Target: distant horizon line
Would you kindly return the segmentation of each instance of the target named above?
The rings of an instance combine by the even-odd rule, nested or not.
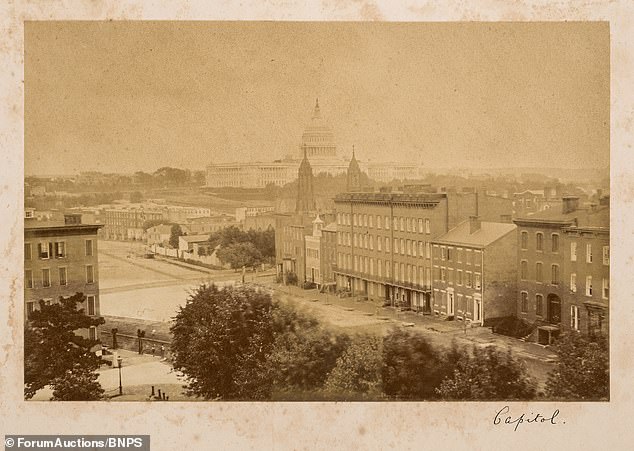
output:
[[[506,171],[510,172],[527,171],[589,171],[593,170],[598,171],[610,171],[610,165],[603,167],[582,167],[572,168],[558,167],[536,166],[483,167],[461,166],[427,166],[421,165],[422,170],[428,169],[428,172],[443,171],[463,171],[467,172]],[[151,174],[160,168],[154,170],[140,169],[126,172],[108,171],[93,169],[72,173],[25,173],[23,177],[38,177],[42,178],[53,177],[71,177],[80,175],[84,173],[96,173],[129,176],[133,175],[137,172],[142,172]],[[206,172],[206,166],[201,169],[165,165],[159,167],[167,167],[184,170],[197,171],[201,171]],[[234,164],[243,163],[252,163],[250,162],[234,162]],[[228,163],[217,163],[220,164],[233,164],[230,162]]]

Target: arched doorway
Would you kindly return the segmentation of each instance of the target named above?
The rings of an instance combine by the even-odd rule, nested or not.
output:
[[[548,321],[552,324],[557,324],[561,323],[561,301],[559,297],[555,294],[549,294],[547,298],[548,310]]]

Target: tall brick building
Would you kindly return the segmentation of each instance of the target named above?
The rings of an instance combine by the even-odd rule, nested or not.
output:
[[[570,196],[563,198],[561,211],[547,211],[514,220],[518,227],[518,295],[517,316],[535,325],[536,331],[532,338],[543,343],[550,343],[560,332],[572,330],[587,333],[608,333],[609,293],[609,202],[606,197],[600,205],[593,205],[586,208],[579,208],[579,198]]]
[[[516,270],[517,248],[516,226],[510,223],[484,222],[474,216],[438,238],[432,241],[433,255],[433,309],[436,314],[451,316],[474,324],[485,325],[487,320],[515,315],[516,305],[517,269]]]
[[[80,292],[86,296],[84,311],[91,316],[100,316],[97,231],[103,225],[81,224],[81,214],[74,215],[65,215],[63,222],[41,221],[26,219],[24,230],[24,255],[25,287],[24,291],[25,311],[25,322],[33,310],[37,308],[39,301],[56,302],[61,297],[68,297]],[[98,339],[98,332],[95,327],[88,331],[89,337]]]
[[[337,288],[351,291],[355,295],[363,295],[378,302],[410,308],[427,313],[432,313],[432,263],[431,242],[472,215],[481,212],[482,218],[489,221],[499,221],[503,218],[510,218],[512,205],[510,200],[489,196],[482,196],[475,192],[465,193],[445,192],[437,193],[427,186],[409,186],[398,192],[365,192],[343,193],[335,197],[337,217],[337,262],[335,271]]]

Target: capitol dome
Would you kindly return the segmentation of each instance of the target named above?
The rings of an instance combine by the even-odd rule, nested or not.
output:
[[[312,118],[302,135],[302,139],[299,151],[299,159],[305,155],[312,160],[319,159],[331,159],[336,158],[336,145],[334,141],[334,135],[331,129],[323,120],[320,110],[318,99],[317,99]]]

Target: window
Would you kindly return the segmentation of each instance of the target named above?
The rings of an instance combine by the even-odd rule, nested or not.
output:
[[[48,269],[42,269],[42,283],[43,287],[49,287],[51,286],[50,277],[50,270]]]
[[[90,317],[91,316],[95,315],[95,296],[87,296],[87,313]]]
[[[570,280],[570,288],[571,292],[576,292],[576,273],[571,273]]]
[[[394,253],[397,253],[397,255],[399,251],[398,250],[398,239],[394,238],[393,249]]]
[[[386,237],[385,240],[385,252],[390,252],[390,239]]]
[[[543,314],[543,297],[541,294],[537,294],[536,297],[536,315],[538,316],[542,316]]]
[[[369,246],[370,250],[374,250],[374,236],[369,236]]]
[[[92,326],[89,329],[89,339],[92,340],[96,340],[96,327]]]
[[[551,282],[554,286],[559,284],[559,266],[555,264],[554,263],[551,267]]]
[[[55,252],[55,258],[62,258],[66,257],[66,255],[65,242],[55,242],[54,246]]]
[[[425,242],[425,255],[427,259],[431,258],[431,246],[430,242]]]
[[[86,268],[86,283],[94,283],[94,273],[93,266],[91,265],[87,265]]]
[[[573,304],[570,308],[570,325],[571,329],[579,331],[579,310],[578,306],[574,305]]]
[[[418,220],[418,231],[419,233],[423,233],[424,231],[423,224],[423,220],[424,219],[420,218]]]
[[[479,290],[481,287],[481,274],[479,273],[475,273],[474,276],[474,286],[476,290]]]
[[[522,232],[521,233],[521,249],[525,250],[528,249],[528,232],[524,231]]]
[[[388,216],[385,216],[385,218],[384,225],[386,230],[389,230],[390,228],[390,221]]]
[[[446,247],[442,246],[441,247],[441,260],[443,261],[447,259],[447,251]]]
[[[602,298],[604,299],[608,299],[609,297],[609,278],[603,278],[602,285]]]
[[[541,233],[537,233],[536,236],[536,250],[539,251],[543,251],[543,234]]]
[[[426,218],[425,221],[425,233],[429,234],[431,233],[430,220]]]
[[[397,280],[398,280],[399,274],[399,267],[398,263],[394,263],[394,279]]]
[[[466,284],[465,282],[466,287],[471,288],[472,286],[472,273],[469,271],[467,271],[465,275],[466,275]]]
[[[31,260],[32,258],[32,248],[31,243],[25,243],[24,246],[24,256],[25,260]]]
[[[28,269],[30,270],[25,270],[25,287],[28,288],[33,288],[33,281],[32,270]]]
[[[602,251],[602,259],[603,265],[607,265],[606,266],[610,264],[609,261],[610,257],[609,256],[609,246],[603,246]]]
[[[554,254],[555,253],[559,251],[559,235],[557,234],[552,234],[551,237],[551,250]]]
[[[457,285],[461,286],[463,283],[463,274],[462,270],[457,270]]]
[[[412,254],[415,258],[417,256],[417,252],[418,244],[416,241],[413,241],[412,244]]]
[[[521,292],[521,312],[523,313],[527,313],[528,311],[528,293],[526,292]]]
[[[588,263],[592,263],[593,259],[592,258],[592,246],[589,242],[586,246],[586,262]]]
[[[400,229],[401,231],[405,231],[405,222],[403,217],[400,217]]]
[[[447,250],[447,260],[450,261],[452,260],[452,252],[453,248],[452,247],[448,247]]]
[[[441,267],[440,270],[440,278],[441,282],[446,282],[446,269],[443,267]]]
[[[357,226],[357,214],[353,214],[353,225],[356,226]]]
[[[340,225],[341,225],[341,214],[339,213],[337,213],[337,224]]]
[[[49,259],[51,254],[52,254],[52,243],[42,242],[38,244],[38,254],[40,259]]]
[[[67,269],[64,267],[60,267],[59,270],[59,282],[60,286],[64,286],[67,285]]]
[[[368,218],[366,214],[363,214],[363,226],[366,227],[368,226]]]
[[[376,218],[376,223],[377,229],[381,229],[382,227],[382,217],[379,215],[377,215]]]
[[[570,247],[571,261],[577,261],[577,243],[573,241],[573,242],[570,243]]]
[[[543,265],[541,262],[537,262],[539,263],[536,263],[536,281],[541,283],[543,280]]]
[[[86,250],[86,256],[92,256],[93,254],[93,240],[89,239],[90,240],[86,240],[85,244]]]
[[[520,264],[520,277],[522,280],[526,280],[528,276],[528,263],[526,260],[522,260]]]
[[[31,301],[26,303],[26,313],[27,319],[30,319],[32,314],[35,310],[35,302],[34,302]]]
[[[587,276],[586,279],[586,296],[592,296],[592,276]]]
[[[377,249],[378,251],[382,251],[382,241],[383,241],[381,237],[377,237]]]
[[[407,255],[411,255],[412,253],[411,245],[411,241],[410,240],[406,240],[406,251]]]
[[[400,271],[401,281],[404,282],[405,280],[406,275],[405,272],[405,265],[406,264],[402,263],[400,265]]]
[[[472,250],[470,249],[466,249],[466,258],[465,258],[467,266],[472,264]]]
[[[411,218],[407,217],[409,218],[406,218],[406,228],[407,232],[410,232],[411,230]]]
[[[405,243],[404,239],[401,239],[400,242],[400,251],[401,255],[404,255],[405,253]]]
[[[426,284],[428,287],[431,286],[431,268],[425,268],[425,280]]]

